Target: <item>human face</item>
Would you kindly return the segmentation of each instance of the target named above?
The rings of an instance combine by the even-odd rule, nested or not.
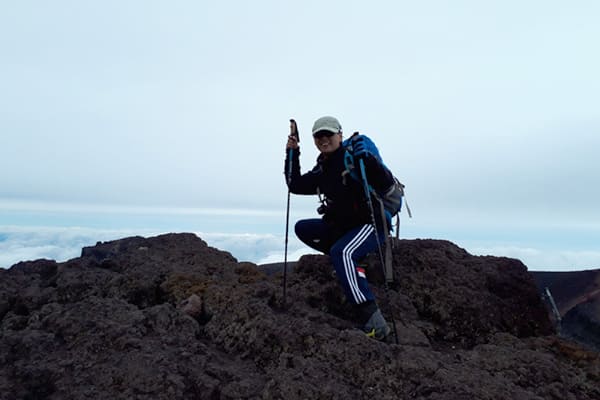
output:
[[[327,131],[321,131],[313,135],[314,141],[317,148],[322,154],[329,154],[334,152],[340,147],[342,140],[342,135]]]

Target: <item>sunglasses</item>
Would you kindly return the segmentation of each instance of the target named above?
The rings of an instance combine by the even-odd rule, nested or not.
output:
[[[326,130],[323,130],[316,132],[313,134],[313,138],[318,139],[325,137],[332,137],[335,133],[331,131]]]

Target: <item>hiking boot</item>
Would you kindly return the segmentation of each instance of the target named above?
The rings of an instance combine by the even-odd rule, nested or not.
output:
[[[384,318],[379,308],[378,308],[370,317],[365,325],[364,324],[363,330],[367,336],[373,338],[377,340],[382,341],[390,334],[391,330]]]

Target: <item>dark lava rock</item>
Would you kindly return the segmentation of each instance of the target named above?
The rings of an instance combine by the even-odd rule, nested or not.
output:
[[[537,290],[523,263],[513,259],[473,256],[449,242],[432,240],[397,240],[393,251],[397,284],[385,289],[376,256],[366,259],[369,278],[386,317],[394,319],[399,341],[376,342],[355,329],[353,310],[345,301],[327,256],[305,256],[288,272],[286,303],[282,303],[282,275],[276,272],[267,274],[252,263],[239,263],[230,254],[210,247],[193,234],[171,234],[150,238],[132,237],[83,249],[81,258],[62,263],[46,260],[20,263],[7,270],[0,270],[0,399],[405,399],[600,399],[600,368],[598,354],[555,336]]]

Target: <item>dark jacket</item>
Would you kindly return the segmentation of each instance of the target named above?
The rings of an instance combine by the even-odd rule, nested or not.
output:
[[[355,227],[372,223],[371,215],[366,198],[363,184],[345,173],[344,157],[345,149],[341,147],[326,158],[323,154],[318,157],[316,166],[310,171],[301,176],[299,158],[300,149],[295,149],[292,153],[292,161],[291,178],[287,185],[293,194],[310,195],[319,193],[325,197],[323,220],[328,223],[341,234]],[[394,179],[387,169],[382,167],[375,158],[367,158],[365,162],[368,182],[378,191]],[[380,203],[373,198],[372,204],[374,209],[376,223],[379,231],[382,231]],[[286,160],[284,173],[287,179],[289,164],[289,150],[286,155]]]

